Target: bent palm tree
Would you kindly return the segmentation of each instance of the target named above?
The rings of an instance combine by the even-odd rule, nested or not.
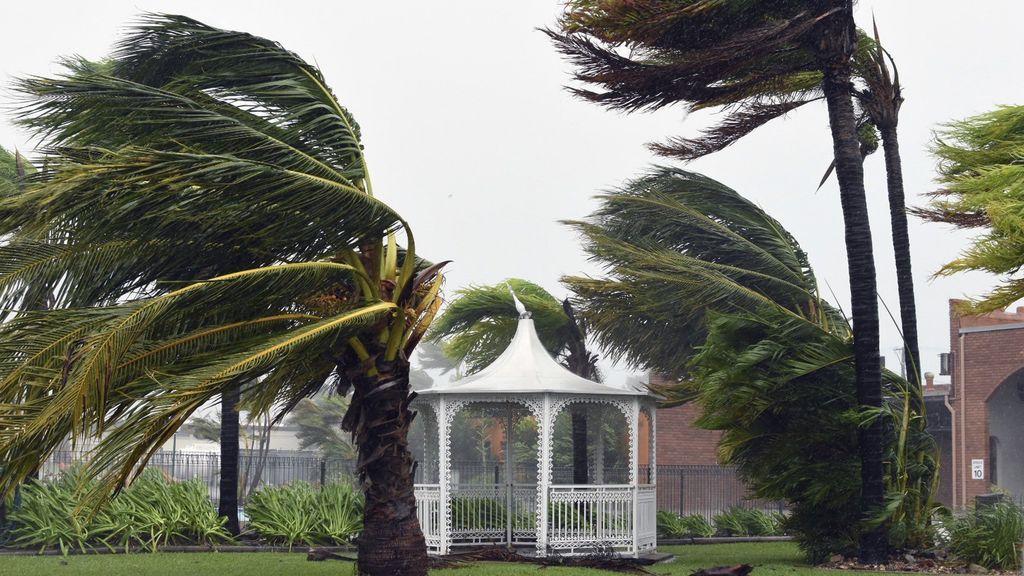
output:
[[[22,310],[0,328],[0,458],[10,463],[0,475],[0,487],[6,493],[66,437],[102,436],[91,463],[106,489],[125,483],[190,415],[232,386],[240,386],[240,407],[258,415],[277,409],[277,418],[323,387],[354,395],[343,423],[359,448],[359,472],[366,497],[364,529],[359,539],[359,569],[368,574],[426,574],[425,545],[416,518],[407,430],[411,420],[408,358],[439,306],[440,270],[417,259],[412,231],[398,214],[373,195],[357,124],[328,87],[320,71],[269,39],[218,29],[181,16],[150,16],[122,42],[103,66],[76,59],[66,60],[67,74],[56,78],[30,78],[19,83],[25,98],[21,122],[39,132],[51,151],[36,182],[0,203],[0,231],[10,239],[0,250],[0,306]],[[33,312],[31,303],[51,297],[54,309]],[[405,250],[398,248],[398,233],[405,235]]]
[[[721,454],[724,461],[737,464],[760,497],[790,500],[801,546],[813,558],[854,549],[860,532],[859,446],[857,421],[862,417],[856,401],[851,329],[844,316],[821,298],[805,252],[782,225],[735,191],[707,177],[673,168],[657,168],[612,193],[600,196],[601,206],[588,220],[569,222],[583,236],[585,250],[604,270],[599,277],[569,277],[562,280],[573,290],[581,314],[602,344],[630,364],[682,378],[682,384],[661,388],[671,404],[697,400],[704,415],[701,426],[724,431]],[[881,519],[897,545],[926,543],[932,481],[935,469],[934,455],[912,399],[921,392],[887,373],[886,403],[879,419],[886,423],[887,488],[892,506]],[[869,419],[880,413],[868,410]]]
[[[560,302],[539,285],[521,279],[510,279],[505,283],[489,286],[472,286],[459,291],[428,333],[428,339],[443,344],[444,352],[455,361],[466,365],[468,373],[474,373],[491,364],[508,346],[516,332],[519,315],[512,294],[521,299],[533,317],[539,337],[549,353],[576,375],[591,380],[600,381],[600,374],[597,365],[598,356],[587,349],[585,329],[577,320],[572,306],[568,300]],[[588,484],[587,425],[585,411],[572,408],[573,483]]]
[[[851,61],[858,42],[851,0],[782,1],[764,5],[738,1],[708,2],[701,0],[642,0],[638,2],[611,3],[600,0],[570,0],[561,22],[561,34],[549,32],[561,51],[576,65],[575,79],[600,87],[604,91],[574,90],[577,95],[611,108],[632,111],[682,103],[690,110],[725,106],[725,120],[702,139],[675,143],[699,157],[734,142],[759,126],[823,94],[827,105],[844,222],[853,316],[859,402],[866,407],[879,408],[882,401],[876,278],[856,122],[852,100]],[[862,478],[866,518],[883,508],[881,425],[873,423],[862,430]],[[860,556],[863,561],[881,562],[887,553],[884,534],[878,530],[865,532]]]

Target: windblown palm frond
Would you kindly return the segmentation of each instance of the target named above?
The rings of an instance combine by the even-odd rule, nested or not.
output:
[[[964,271],[981,270],[1004,277],[1001,284],[985,295],[965,305],[965,311],[984,312],[1001,309],[1024,297],[1024,281],[1016,276],[1024,263],[1024,220],[1021,209],[1024,198],[1024,105],[1000,107],[990,112],[946,125],[936,136],[931,152],[939,159],[939,191],[931,194],[930,206],[911,211],[927,221],[943,223],[966,229],[978,228],[984,230],[959,257],[944,265],[936,275],[949,275]]]
[[[0,305],[8,310],[41,290],[59,291],[57,305],[77,306],[114,301],[163,280],[193,280],[274,263],[329,258],[367,238],[379,237],[402,222],[396,213],[371,195],[357,124],[331,92],[317,69],[273,42],[247,34],[216,29],[181,16],[149,16],[135,32],[122,41],[112,58],[100,65],[80,60],[66,60],[67,73],[57,78],[27,78],[17,85],[24,98],[20,122],[40,134],[50,152],[43,171],[31,179],[37,183],[0,206],[0,231],[17,233],[25,241],[6,246],[5,260],[23,265],[0,274]],[[68,266],[66,261],[84,256],[91,265]]]
[[[765,305],[777,306],[795,315],[815,317],[824,311],[835,322],[835,312],[820,301],[815,280],[805,253],[781,225],[752,203],[724,185],[701,175],[673,168],[657,168],[614,193],[600,197],[603,206],[587,220],[568,222],[583,235],[585,248],[592,259],[604,267],[606,275],[599,278],[571,277],[563,279],[574,293],[583,318],[605,350],[635,366],[654,369],[673,376],[684,374],[689,353],[704,340],[706,310],[755,309]]]

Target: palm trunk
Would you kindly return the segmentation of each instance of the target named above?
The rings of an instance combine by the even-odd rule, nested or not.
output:
[[[855,372],[858,403],[865,408],[881,407],[881,369],[879,353],[879,326],[874,259],[857,130],[852,101],[849,57],[852,52],[856,36],[852,24],[852,6],[845,0],[845,10],[829,18],[825,25],[821,46],[824,77],[823,88],[826,96],[843,214],[851,293],[851,308],[854,333]],[[873,424],[858,431],[861,466],[861,494],[863,517],[867,519],[881,513],[884,503],[882,421],[876,418]],[[859,558],[862,563],[881,563],[887,557],[887,538],[884,526],[861,531]]]
[[[888,195],[897,278],[902,332],[904,343],[904,360],[908,380],[915,390],[921,386],[920,373],[921,369],[916,316],[916,305],[913,279],[907,218],[900,153],[896,126],[880,128],[886,166]]]
[[[583,407],[578,407],[571,412],[572,430],[573,472],[573,483],[580,485],[589,483],[588,466],[587,441],[587,418]]]
[[[228,385],[222,395],[220,438],[220,495],[218,507],[218,515],[227,519],[226,528],[232,535],[238,535],[240,531],[238,515],[239,455],[239,413],[237,408],[240,397],[240,388],[236,385]]]
[[[358,570],[360,574],[375,576],[407,575],[412,576],[426,576],[428,566],[425,540],[417,517],[414,490],[414,461],[408,446],[407,433],[414,414],[407,408],[413,397],[409,384],[409,365],[406,360],[379,367],[380,376],[358,376],[353,379],[354,394],[343,428],[353,432],[359,453],[358,470],[365,497],[363,528],[358,538]]]

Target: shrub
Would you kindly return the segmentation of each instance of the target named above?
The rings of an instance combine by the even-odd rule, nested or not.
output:
[[[719,535],[728,536],[774,536],[783,534],[783,525],[785,518],[780,512],[769,512],[753,509],[747,509],[739,507],[734,507],[726,512],[715,516],[713,521]]]
[[[126,552],[134,545],[143,546],[154,552],[160,545],[189,543],[206,544],[231,541],[231,537],[224,528],[225,519],[219,517],[208,499],[206,487],[199,481],[171,483],[158,470],[147,470],[121,493],[96,508],[90,508],[82,503],[94,484],[82,468],[77,466],[68,470],[53,482],[30,484],[23,487],[21,505],[9,515],[12,522],[11,543],[16,546],[45,548],[58,547],[66,554],[73,548],[84,550],[90,546],[123,547]]]
[[[659,537],[674,538],[708,537],[715,535],[715,528],[702,515],[694,514],[682,516],[670,511],[658,511],[657,516],[657,530]]]
[[[790,513],[785,525],[811,563],[822,562],[832,554],[856,555],[860,533],[874,522],[882,523],[892,547],[927,548],[933,543],[929,520],[935,508],[930,497],[937,467],[934,442],[925,430],[925,415],[916,409],[922,402],[920,390],[891,372],[883,372],[883,407],[876,409],[862,408],[857,400],[851,332],[836,312],[821,302],[818,317],[805,317],[774,308],[731,314],[709,314],[707,341],[691,362],[691,372],[684,391],[696,395],[703,414],[697,423],[701,428],[724,431],[719,446],[724,463],[735,465],[756,498],[788,502]],[[859,428],[876,419],[882,423],[887,506],[866,523],[861,507]]]
[[[1020,568],[1022,537],[1024,533],[1024,509],[1011,501],[1005,500],[992,505],[966,512],[954,518],[949,528],[949,551],[961,560],[991,569],[1016,570]]]
[[[249,529],[272,543],[292,546],[296,544],[333,545],[348,543],[362,528],[363,496],[347,482],[331,483],[321,488],[313,486],[305,482],[294,482],[287,485],[261,488],[250,497],[245,509],[249,522]]]

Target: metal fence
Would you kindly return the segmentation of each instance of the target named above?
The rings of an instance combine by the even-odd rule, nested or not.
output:
[[[714,515],[733,507],[754,508],[768,511],[784,509],[784,503],[751,499],[747,488],[739,478],[734,468],[714,465],[659,465],[656,472],[657,492],[657,508],[683,514],[701,514],[710,520]],[[354,478],[355,463],[350,460],[323,457],[315,453],[272,450],[264,456],[243,451],[239,463],[240,487],[240,502],[244,503],[247,496],[260,487],[281,485],[296,481],[320,484],[340,479]],[[147,466],[161,471],[168,478],[178,480],[200,479],[207,487],[212,501],[219,501],[220,454],[162,451],[155,454]],[[453,478],[460,482],[504,482],[504,465],[484,464],[479,462],[455,461],[453,465]],[[56,452],[40,469],[40,479],[53,479],[63,470],[85,458],[82,452]],[[628,483],[628,468],[610,467],[603,470],[604,483]],[[515,482],[522,482],[536,478],[536,464],[516,464],[514,471]],[[553,468],[554,483],[572,483],[572,466]],[[650,479],[650,469],[641,466],[641,481]],[[421,481],[422,467],[417,468],[417,480]]]

